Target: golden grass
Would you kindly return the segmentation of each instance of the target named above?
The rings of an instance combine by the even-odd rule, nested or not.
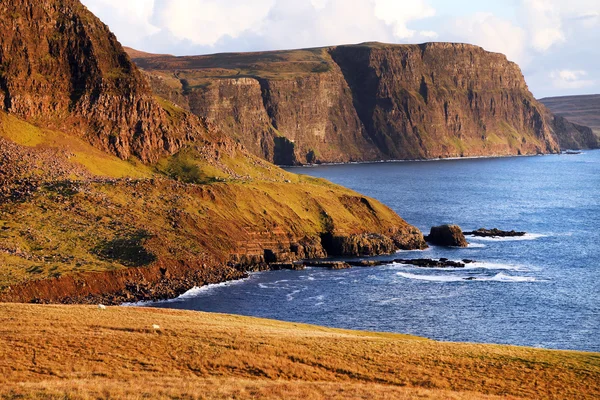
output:
[[[591,399],[600,397],[600,355],[593,353],[554,351],[506,346],[444,343],[403,335],[358,332],[235,316],[171,310],[109,307],[106,311],[87,306],[51,306],[0,304],[0,396],[7,398],[218,398],[400,398],[472,399],[482,398]]]
[[[95,148],[83,140],[62,132],[40,128],[19,119],[15,116],[0,112],[0,136],[22,146],[58,149],[68,156],[68,162],[82,166],[93,175],[114,178],[147,178],[153,175],[150,168],[135,160],[128,162],[115,157]]]

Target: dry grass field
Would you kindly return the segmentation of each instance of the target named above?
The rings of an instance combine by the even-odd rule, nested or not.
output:
[[[0,398],[37,398],[93,399],[100,398],[175,398],[179,399],[222,398],[296,398],[319,399],[331,398],[456,399],[530,398],[541,399],[600,399],[600,355],[593,353],[554,351],[506,346],[444,343],[404,335],[358,332],[235,316],[157,309],[110,307],[104,310],[89,306],[53,306],[0,304]]]

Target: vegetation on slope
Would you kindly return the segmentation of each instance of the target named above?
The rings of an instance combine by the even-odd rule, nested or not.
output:
[[[60,132],[37,128],[10,115],[0,113],[0,142],[2,153],[0,177],[3,183],[0,193],[0,288],[5,299],[24,301],[38,300],[77,301],[90,294],[103,295],[89,286],[66,287],[59,278],[157,265],[168,271],[174,281],[192,269],[208,271],[195,279],[179,282],[175,291],[141,294],[134,290],[135,296],[165,297],[174,296],[195,285],[244,274],[231,268],[244,261],[244,268],[263,262],[265,250],[286,259],[301,258],[312,251],[322,255],[321,235],[328,233],[339,236],[376,232],[390,238],[399,234],[422,241],[422,236],[388,208],[375,201],[322,180],[290,174],[256,157],[248,155],[241,147],[219,142],[190,145],[172,156],[163,158],[154,166],[147,166],[133,160],[125,161],[97,150],[85,142]],[[25,283],[55,278],[52,290],[46,291]],[[107,283],[106,292],[123,289]],[[301,244],[306,250],[292,254],[291,247],[297,248]],[[223,268],[224,273],[215,278],[215,268]],[[159,279],[146,275],[145,280]]]
[[[403,335],[349,331],[234,316],[155,309],[113,308],[102,310],[92,307],[16,305],[0,304],[0,396],[11,398],[277,398],[401,398],[464,399],[521,398],[552,399],[591,399],[600,397],[600,355],[592,353],[558,351],[491,345],[444,343]]]

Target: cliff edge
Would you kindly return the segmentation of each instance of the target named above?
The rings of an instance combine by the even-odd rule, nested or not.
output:
[[[555,122],[554,116],[530,94],[519,67],[501,54],[488,52],[477,46],[454,43],[427,43],[419,45],[397,45],[377,43],[287,51],[221,54],[189,57],[153,56],[136,57],[133,51],[129,50],[134,60],[148,76],[156,92],[198,115],[213,121],[256,155],[278,164],[292,164],[472,156],[488,156],[555,153],[562,147],[571,147],[584,132],[565,121]]]

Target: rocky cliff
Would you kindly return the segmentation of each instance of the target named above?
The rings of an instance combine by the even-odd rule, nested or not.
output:
[[[328,254],[372,254],[426,246],[421,233],[383,204],[322,180],[300,177],[286,172],[253,155],[221,130],[228,115],[216,109],[214,122],[201,119],[153,92],[144,75],[137,69],[109,29],[76,0],[13,1],[0,3],[0,301],[116,301],[172,297],[191,287],[244,276],[247,269],[268,268],[269,263],[324,256]],[[171,77],[152,76],[159,94],[178,101]],[[266,124],[275,139],[281,136],[268,120]]]
[[[97,147],[115,154],[124,159],[134,156],[146,162],[156,161],[161,156],[174,153],[187,141],[199,134],[194,120],[176,121],[158,104],[148,84],[108,28],[76,0],[44,1],[12,0],[0,3],[0,108],[33,123],[64,130],[85,138]]]
[[[182,57],[145,55],[133,59],[151,78],[152,85],[165,96],[196,114],[210,119],[257,155],[279,164],[496,155],[549,153],[559,151],[562,142],[571,144],[577,128],[570,124],[555,123],[554,116],[533,98],[518,66],[499,54],[487,52],[476,46],[463,44],[431,43],[420,45],[391,45],[371,43],[361,45],[278,52],[221,54],[209,56]]]
[[[543,104],[554,114],[564,118],[576,126],[584,126],[578,130],[582,131],[583,137],[578,138],[583,148],[587,147],[592,148],[597,148],[600,137],[600,95],[594,95],[566,96],[545,98],[538,100]],[[591,138],[585,127],[589,127],[597,137],[598,139]],[[562,124],[563,120],[559,118],[558,122]]]

